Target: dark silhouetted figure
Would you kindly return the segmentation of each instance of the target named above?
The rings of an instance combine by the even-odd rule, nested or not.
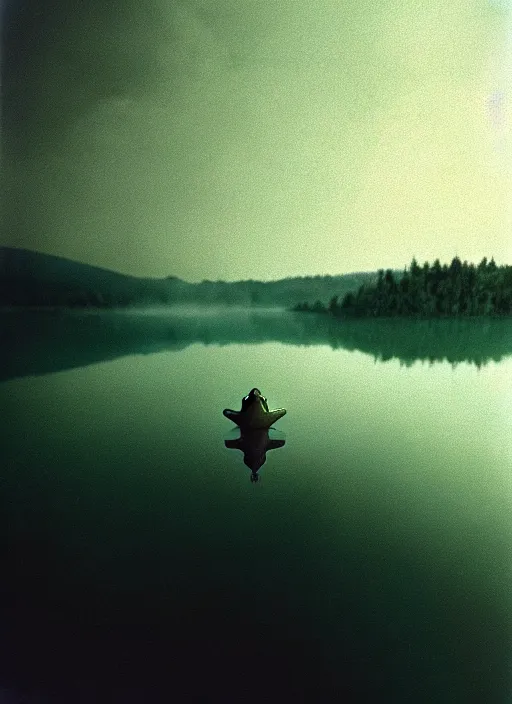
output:
[[[229,409],[224,409],[223,414],[239,426],[243,430],[268,428],[279,419],[286,414],[286,410],[282,408],[281,409],[269,410],[267,400],[257,388],[253,388],[242,400],[242,406],[240,411],[236,411]]]

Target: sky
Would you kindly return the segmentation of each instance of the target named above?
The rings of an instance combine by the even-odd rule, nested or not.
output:
[[[4,27],[3,171],[5,200],[1,244],[37,250],[140,276],[178,276],[189,281],[255,279],[402,268],[413,259],[448,262],[455,256],[476,262],[493,255],[497,263],[512,263],[512,152],[510,129],[512,90],[512,0],[429,0],[428,4],[394,0],[163,0],[91,0],[71,10],[69,0],[17,0],[6,5]]]

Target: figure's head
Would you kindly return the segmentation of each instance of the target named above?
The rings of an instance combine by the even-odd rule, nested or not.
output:
[[[259,476],[257,473],[258,472],[252,472],[250,478],[251,483],[258,482],[260,477]]]
[[[261,393],[259,389],[255,388],[253,388],[250,392],[249,396],[250,395],[255,396],[261,396]]]

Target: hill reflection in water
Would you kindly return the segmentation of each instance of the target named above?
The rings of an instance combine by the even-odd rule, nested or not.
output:
[[[453,365],[463,362],[474,364],[479,367],[491,361],[497,362],[512,354],[512,321],[508,319],[424,320],[385,319],[341,321],[318,315],[285,312],[281,310],[234,309],[202,310],[170,309],[158,311],[103,311],[99,312],[51,311],[8,311],[0,314],[0,380],[37,374],[41,374],[93,364],[127,355],[181,350],[192,344],[257,344],[272,342],[294,345],[328,345],[333,349],[355,350],[371,355],[378,361],[398,360],[408,367],[417,361],[432,363],[447,362]]]

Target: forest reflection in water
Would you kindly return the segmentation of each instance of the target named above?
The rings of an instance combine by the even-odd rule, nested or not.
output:
[[[301,346],[328,345],[333,349],[358,350],[380,361],[395,359],[408,366],[417,361],[432,363],[445,361],[453,365],[464,362],[480,366],[512,355],[512,321],[508,319],[446,319],[442,320],[388,319],[339,321],[320,315],[287,312],[279,309],[163,309],[155,311],[137,311],[77,312],[57,310],[8,311],[0,314],[0,330],[2,339],[0,380],[73,368],[133,354],[147,354],[164,351],[176,351],[198,343],[206,345],[251,344],[274,342]]]

